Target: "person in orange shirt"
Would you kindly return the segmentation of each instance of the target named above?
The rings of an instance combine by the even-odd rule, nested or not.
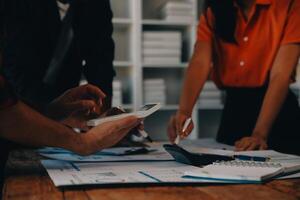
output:
[[[178,111],[170,120],[168,127],[168,136],[172,143],[178,134],[183,138],[189,135],[193,128],[193,123],[182,133],[182,128],[185,121],[191,117],[192,110],[205,82],[210,77],[218,87],[226,91],[226,100],[217,137],[217,141],[236,146],[236,150],[254,150],[273,149],[284,152],[300,154],[299,140],[300,136],[300,109],[296,96],[290,91],[289,86],[294,80],[295,70],[299,59],[300,51],[300,0],[294,0],[213,0],[206,0],[205,5],[205,13],[201,16],[198,28],[198,36],[193,55],[186,73]]]

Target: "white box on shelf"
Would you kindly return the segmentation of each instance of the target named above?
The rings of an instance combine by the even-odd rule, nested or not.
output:
[[[188,2],[184,2],[172,1],[168,1],[163,7],[163,9],[171,9],[169,10],[176,9],[186,9],[191,10],[193,9],[193,5]]]
[[[155,85],[157,86],[153,85],[144,85],[144,90],[145,92],[158,90],[159,91],[165,91],[166,90],[166,86],[164,85]]]
[[[204,86],[204,90],[219,90],[213,81],[207,81]]]
[[[182,22],[191,22],[195,21],[195,18],[192,16],[169,16],[165,17],[166,22],[167,21]]]
[[[195,20],[195,15],[188,9],[177,9],[171,10],[163,9],[161,13],[161,16],[164,18],[168,16],[190,16],[194,17]]]
[[[160,41],[143,41],[143,47],[144,49],[151,48],[149,49],[154,48],[166,49],[173,48],[180,49],[182,48],[182,44],[180,40],[179,42],[167,41],[162,42]]]
[[[156,79],[146,79],[144,80],[144,84],[159,84],[164,85],[165,83],[164,79],[160,79],[158,78]]]
[[[181,49],[171,48],[166,49],[152,48],[144,48],[143,51],[143,56],[147,56],[151,57],[156,56],[160,57],[165,56],[181,56]]]
[[[145,65],[149,65],[153,64],[157,65],[158,64],[175,64],[173,65],[181,63],[181,58],[179,57],[145,57],[144,60],[143,59]]]
[[[123,99],[122,90],[122,85],[121,81],[117,80],[114,80],[112,86],[113,84],[113,94],[112,105],[115,106],[121,106],[122,104],[122,97]]]
[[[200,95],[200,99],[221,99],[222,97],[222,92],[220,91],[202,91]]]
[[[181,32],[179,31],[144,31],[143,34],[143,40],[146,41],[153,41],[161,40],[178,42],[179,40],[181,43]]]

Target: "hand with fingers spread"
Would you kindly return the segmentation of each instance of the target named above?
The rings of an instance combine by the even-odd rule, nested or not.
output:
[[[264,150],[268,149],[268,147],[266,139],[263,138],[258,136],[252,136],[248,137],[245,137],[241,139],[235,143],[235,147],[236,151],[243,151],[260,150]]]
[[[131,116],[122,119],[110,122],[107,122],[100,125],[91,129],[87,132],[85,134],[81,134],[82,140],[80,140],[83,141],[82,147],[84,148],[81,148],[76,152],[82,155],[88,155],[99,150],[113,146],[116,144],[128,134],[133,128],[138,127],[142,120],[135,117]]]
[[[192,131],[194,127],[193,121],[189,124],[185,131],[183,133],[183,129],[185,122],[191,117],[184,114],[179,111],[176,115],[172,116],[169,122],[168,127],[168,136],[171,143],[174,143],[177,136],[178,134],[182,140],[183,139],[187,137]]]
[[[89,84],[81,86],[69,90],[49,104],[46,109],[46,115],[52,118],[60,121],[68,126],[76,128],[87,129],[86,120],[96,116],[100,115],[101,111],[102,103],[103,99],[107,96],[97,87]]]

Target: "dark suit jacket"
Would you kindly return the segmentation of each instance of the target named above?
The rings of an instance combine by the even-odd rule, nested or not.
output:
[[[64,59],[62,70],[54,87],[49,87],[42,81],[48,68],[55,49],[62,25],[57,7],[56,0],[4,0],[4,22],[6,35],[3,59],[3,68],[5,76],[21,99],[32,105],[44,105],[48,103],[68,89],[77,86],[82,74],[84,74],[89,83],[99,86],[109,97],[112,93],[112,80],[115,74],[112,63],[114,58],[114,43],[112,37],[113,28],[112,23],[112,12],[110,6],[109,0],[76,0],[74,4],[73,27],[75,37]],[[82,60],[86,60],[86,66],[82,66]]]

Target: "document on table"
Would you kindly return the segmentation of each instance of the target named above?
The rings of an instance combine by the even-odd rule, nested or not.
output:
[[[102,151],[89,156],[81,156],[65,150],[59,151],[59,149],[55,149],[54,151],[45,150],[41,150],[39,151],[40,155],[41,155],[47,158],[58,160],[74,162],[106,162],[129,161],[168,161],[175,160],[162,148],[149,148],[149,153],[144,154],[130,155],[123,155],[124,151],[125,150],[129,150],[133,148],[109,148],[111,149],[106,149]]]
[[[114,147],[112,148],[107,148],[100,151],[94,153],[94,155],[109,155],[116,156],[131,155],[144,154],[157,151],[158,150],[157,148],[145,147]],[[38,149],[37,152],[43,154],[75,154],[72,152],[62,148],[46,147],[44,148]]]
[[[214,181],[206,181],[194,179],[188,179],[182,178],[185,171],[194,170],[196,167],[191,166],[174,162],[175,161],[161,162],[132,162],[126,163],[122,162],[106,163],[77,163],[54,160],[41,160],[42,163],[54,183],[56,187],[64,186],[87,185],[111,185],[136,184],[149,184],[176,183],[184,184],[195,183],[209,183]]]

